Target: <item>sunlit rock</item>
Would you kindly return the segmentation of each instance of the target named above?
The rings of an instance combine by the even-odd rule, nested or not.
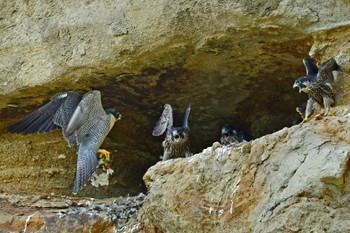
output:
[[[148,195],[138,215],[139,221],[130,224],[131,229],[137,225],[144,226],[138,232],[241,232],[309,231],[346,232],[350,230],[349,226],[341,223],[340,215],[350,217],[350,212],[347,207],[350,202],[349,184],[350,135],[348,130],[350,123],[348,114],[339,114],[341,108],[333,109],[334,116],[325,117],[320,120],[312,120],[305,124],[283,129],[273,134],[265,136],[248,143],[251,148],[249,152],[244,152],[233,146],[224,146],[208,148],[190,158],[169,160],[165,162],[159,162],[148,170],[144,177],[145,182],[148,189]]]
[[[221,232],[306,231],[348,232],[348,167],[350,63],[349,1],[282,1],[278,0],[256,1],[184,1],[152,0],[140,2],[120,0],[112,2],[83,1],[66,3],[41,1],[29,1],[23,2],[6,0],[0,2],[0,159],[0,191],[15,194],[33,194],[49,196],[48,203],[21,210],[18,197],[12,196],[10,204],[2,198],[1,228],[10,231],[33,231],[44,228],[44,218],[37,217],[56,198],[71,194],[76,162],[76,148],[69,148],[59,132],[28,135],[7,134],[6,128],[47,101],[52,94],[66,90],[74,90],[82,93],[94,89],[101,90],[105,107],[116,107],[123,115],[123,119],[117,123],[102,145],[112,153],[111,167],[116,173],[109,178],[109,185],[96,188],[88,184],[78,195],[98,198],[113,197],[146,191],[142,177],[149,189],[149,194],[135,221],[130,224],[129,232],[185,232]],[[328,117],[322,116],[303,125],[293,126],[301,120],[295,109],[308,98],[292,89],[293,80],[305,74],[302,58],[309,54],[318,65],[333,56],[342,69],[335,85],[336,106]],[[191,103],[191,125],[193,157],[157,163],[162,152],[161,142],[150,135],[164,103],[172,103],[175,110],[183,107],[184,103]],[[236,148],[215,143],[220,137],[220,129],[226,123],[233,123],[251,134],[258,139]],[[69,232],[79,229],[88,229],[95,232],[114,230],[116,226],[97,224],[92,215],[75,215],[73,220],[84,225],[69,229],[69,217],[58,228],[56,212],[49,229],[65,229]],[[57,209],[63,208],[61,201]]]

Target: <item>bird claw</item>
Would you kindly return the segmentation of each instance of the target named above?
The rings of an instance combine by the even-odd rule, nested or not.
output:
[[[300,123],[301,125],[308,121],[308,118],[303,118],[302,122]]]
[[[325,109],[324,114],[323,112],[323,116],[329,116],[330,112],[330,110],[329,109]]]
[[[104,156],[107,161],[110,161],[110,152],[104,149],[100,149],[96,152],[99,154],[99,158],[102,158]]]

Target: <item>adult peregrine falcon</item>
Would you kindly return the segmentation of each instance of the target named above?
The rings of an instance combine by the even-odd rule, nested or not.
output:
[[[334,103],[334,95],[332,85],[334,81],[334,77],[331,71],[338,71],[339,67],[334,58],[332,58],[323,63],[318,68],[309,57],[302,59],[306,69],[306,76],[301,77],[296,80],[292,88],[299,88],[299,93],[304,92],[308,94],[309,98],[307,102],[305,112],[305,116],[302,123],[308,120],[309,116],[312,114],[314,101],[320,105],[325,107],[326,111],[325,113],[327,114],[330,108]]]
[[[253,139],[251,135],[248,133],[244,131],[229,124],[227,124],[222,128],[221,133],[221,144],[226,145],[233,144],[237,145],[243,142],[245,142],[249,141]]]
[[[188,120],[191,108],[190,103],[187,107],[184,113],[183,119],[182,123],[180,127],[173,127],[173,110],[170,104],[165,104],[164,109],[161,116],[153,130],[152,135],[155,136],[159,136],[163,134],[167,130],[165,139],[162,144],[164,149],[163,161],[174,158],[184,157],[188,157],[192,155],[190,148],[190,144],[189,139],[190,129],[188,124]]]
[[[106,157],[110,156],[108,151],[98,149],[115,123],[117,114],[115,109],[110,109],[104,110],[101,101],[101,93],[95,90],[87,93],[82,97],[78,93],[72,92],[65,92],[57,94],[52,97],[50,102],[26,116],[19,122],[9,127],[9,132],[24,133],[47,132],[61,127],[65,138],[70,146],[74,144],[78,145],[78,152],[77,167],[73,191],[75,194],[91,178],[98,165],[96,154],[97,152],[106,153]]]

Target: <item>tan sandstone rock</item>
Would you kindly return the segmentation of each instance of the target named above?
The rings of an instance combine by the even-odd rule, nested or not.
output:
[[[247,1],[185,1],[152,0],[144,1],[122,0],[96,1],[92,0],[64,2],[50,1],[16,1],[6,0],[0,2],[0,184],[0,191],[18,194],[69,195],[73,182],[77,148],[68,148],[60,132],[30,135],[15,135],[7,133],[6,128],[48,100],[53,93],[69,89],[83,93],[92,89],[101,90],[105,107],[118,107],[124,118],[111,131],[103,146],[112,151],[112,167],[116,172],[109,187],[95,189],[89,185],[78,194],[83,196],[108,197],[137,192],[143,189],[141,178],[148,167],[156,162],[161,151],[160,141],[151,137],[151,131],[163,104],[168,102],[179,108],[191,101],[193,108],[190,120],[194,156],[190,158],[159,162],[143,176],[150,191],[143,208],[124,232],[308,232],[312,231],[349,232],[349,200],[348,175],[350,79],[350,33],[349,18],[350,4],[348,0],[333,1],[269,0]],[[307,98],[291,88],[295,79],[305,73],[301,60],[309,53],[318,64],[333,56],[342,68],[336,84],[337,105],[326,118],[322,116],[303,125],[280,129],[285,126],[290,126],[300,117],[293,110]],[[58,221],[57,212],[44,212],[51,205],[61,211],[65,202],[31,202],[22,209],[15,203],[21,203],[17,196],[12,197],[1,201],[7,208],[1,213],[0,222],[1,230],[23,231],[27,218],[34,213],[27,227],[28,232],[46,228],[43,220],[52,217],[50,228],[65,231],[109,230],[115,226],[97,224],[105,214],[89,216],[81,213]],[[217,144],[199,153],[218,139],[220,128],[227,121],[234,122],[251,131],[257,139],[239,148],[223,147]],[[71,220],[77,223],[76,228],[68,228]]]
[[[243,147],[220,146],[216,145],[206,149],[190,158],[170,160],[158,163],[147,171],[144,177],[149,193],[139,214],[139,222],[132,225],[129,229],[138,226],[140,232],[199,232],[336,232],[350,232],[350,226],[344,222],[350,216],[349,205],[350,195],[349,191],[350,127],[350,109],[337,108],[332,112],[340,115],[326,117],[321,120],[312,120],[305,124],[283,129],[273,134],[265,136],[248,143],[245,147],[251,148],[249,152],[243,152]]]

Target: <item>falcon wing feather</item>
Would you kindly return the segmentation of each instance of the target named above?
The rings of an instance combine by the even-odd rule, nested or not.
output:
[[[165,104],[164,109],[156,125],[153,130],[152,135],[154,136],[158,136],[162,135],[165,131],[167,129],[168,129],[173,126],[173,112],[172,108],[170,104]]]
[[[306,75],[316,75],[318,72],[318,68],[313,62],[310,57],[305,57],[303,60],[304,65],[306,69]]]
[[[60,127],[54,123],[54,116],[57,111],[66,100],[67,96],[66,92],[54,95],[51,99],[51,101],[26,116],[21,120],[8,128],[9,132],[16,133],[23,133],[28,134],[38,132],[46,132],[54,130]]]
[[[339,70],[339,66],[333,57],[320,65],[318,74],[317,75],[317,81],[322,83],[326,83],[326,82],[330,83],[334,82],[334,77],[332,71],[337,71]]]
[[[74,111],[65,131],[65,135],[69,136],[70,135],[71,135],[76,131],[80,129],[86,122],[91,121],[91,122],[102,114],[105,114],[105,110],[103,108],[101,100],[101,94],[100,92],[95,90],[85,94],[79,104]]]
[[[190,127],[188,125],[188,120],[191,108],[191,104],[190,104],[186,107],[183,118],[182,127],[186,127],[186,128]]]

